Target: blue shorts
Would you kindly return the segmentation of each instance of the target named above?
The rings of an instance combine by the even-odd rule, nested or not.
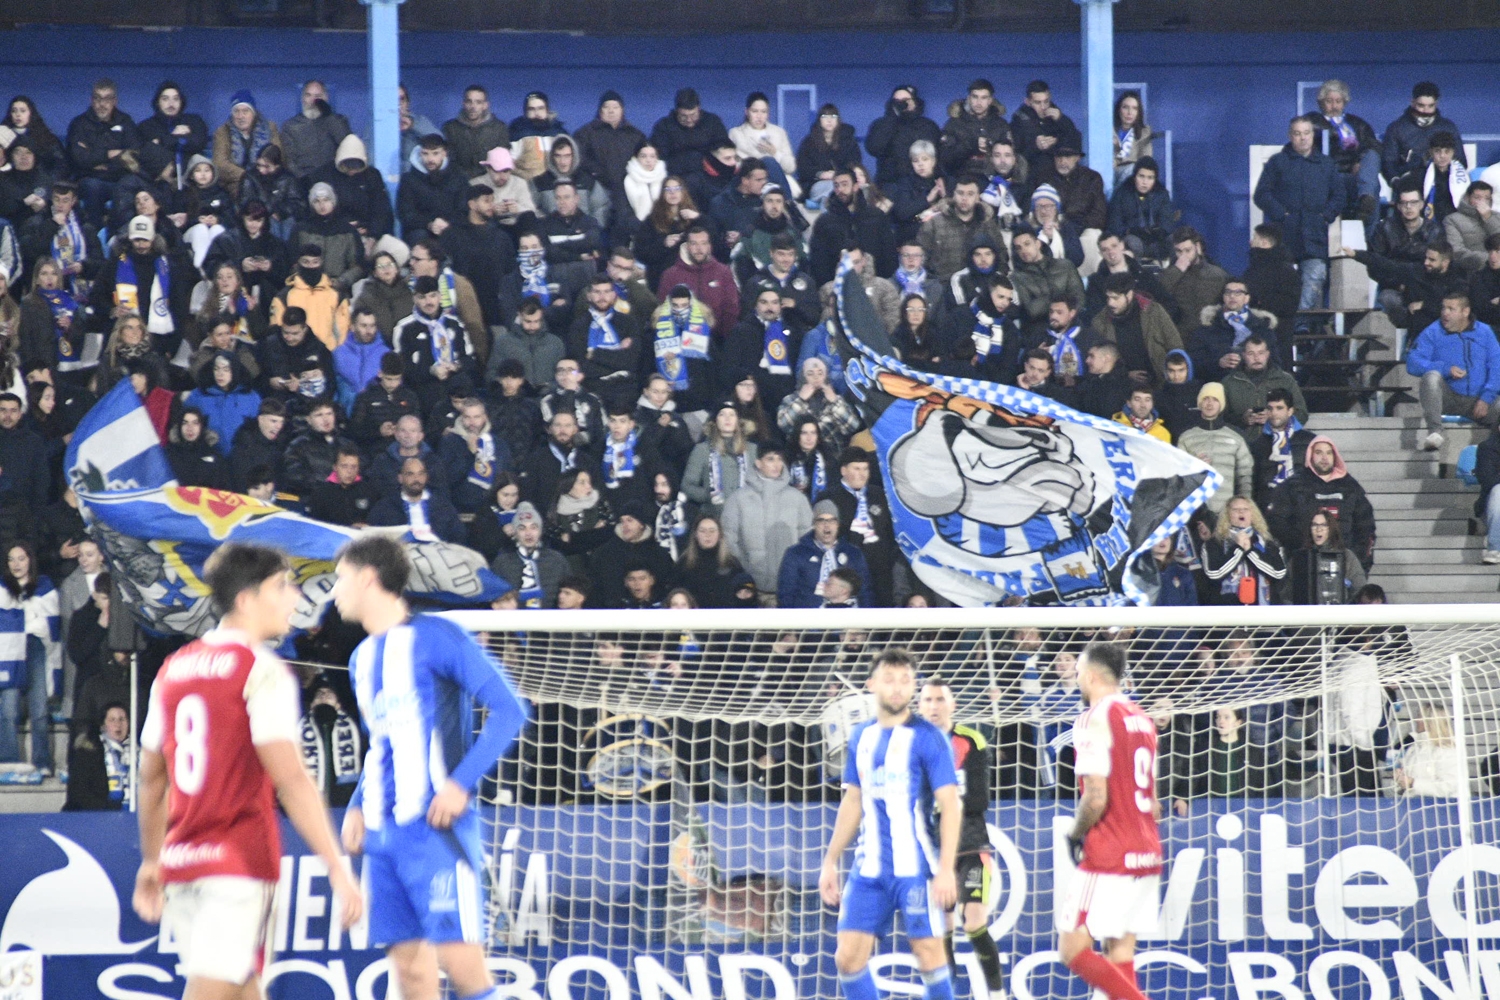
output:
[[[433,943],[482,943],[483,889],[481,879],[482,866],[478,816],[470,810],[447,831],[434,830],[423,819],[399,829],[376,834],[367,845],[364,863],[369,882],[371,944],[384,947],[407,941],[424,940]]]
[[[893,913],[900,912],[907,939],[942,937],[946,935],[946,914],[936,901],[927,878],[884,875],[872,879],[856,874],[851,875],[844,889],[837,927],[839,931],[856,931],[881,936],[889,930]]]

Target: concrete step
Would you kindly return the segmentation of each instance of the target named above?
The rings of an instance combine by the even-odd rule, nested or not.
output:
[[[1406,510],[1413,509],[1433,512],[1450,508],[1463,511],[1465,517],[1472,509],[1472,496],[1467,504],[1462,503],[1462,494],[1443,492],[1414,492],[1407,493],[1369,492],[1369,499],[1378,516],[1382,511],[1399,509]]]
[[[1436,522],[1452,522],[1460,525],[1459,533],[1467,534],[1469,517],[1472,512],[1472,504],[1454,505],[1450,507],[1420,507],[1410,503],[1405,506],[1380,506],[1371,502],[1376,514],[1378,533],[1383,532],[1385,523],[1414,522],[1432,524]]]
[[[1479,487],[1471,486],[1459,479],[1430,477],[1426,478],[1400,479],[1381,477],[1367,479],[1363,476],[1355,475],[1368,495],[1382,495],[1400,493],[1416,494],[1427,496],[1451,496],[1459,494],[1477,494]]]
[[[1469,593],[1455,594],[1440,590],[1425,591],[1417,590],[1397,590],[1387,583],[1372,581],[1380,583],[1394,603],[1404,605],[1427,604],[1467,604],[1494,603],[1500,600],[1500,595]]]
[[[1412,545],[1414,540],[1431,541],[1446,541],[1456,538],[1471,538],[1467,519],[1449,518],[1434,520],[1424,517],[1406,519],[1384,517],[1377,519],[1377,554],[1387,545]]]
[[[1500,601],[1500,573],[1491,573],[1481,577],[1473,574],[1472,569],[1467,567],[1434,567],[1430,570],[1419,574],[1382,574],[1377,563],[1377,572],[1371,575],[1370,582],[1376,583],[1388,590],[1402,593],[1421,592],[1445,593],[1453,595],[1453,600],[1460,601],[1460,595],[1479,594],[1485,595],[1485,600]],[[1436,570],[1449,568],[1462,571],[1459,573],[1441,573]]]
[[[1377,544],[1376,557],[1376,566],[1389,570],[1399,567],[1411,567],[1464,566],[1476,568],[1481,567],[1482,540],[1476,537],[1473,545],[1467,545],[1461,548],[1455,547],[1442,548],[1427,546],[1419,548],[1383,548]],[[1500,566],[1495,569],[1500,574]]]
[[[1432,553],[1452,551],[1480,550],[1483,546],[1484,537],[1477,535],[1447,535],[1431,537],[1415,537],[1386,532],[1382,525],[1378,533],[1377,551],[1383,560],[1387,553],[1415,552],[1422,553]]]
[[[1495,589],[1500,589],[1500,566],[1491,567],[1482,565],[1478,560],[1478,553],[1474,553],[1474,561],[1470,563],[1432,561],[1413,570],[1396,570],[1393,574],[1458,577],[1477,576],[1486,576]],[[1395,568],[1384,561],[1383,554],[1377,551],[1374,575],[1380,575]]]

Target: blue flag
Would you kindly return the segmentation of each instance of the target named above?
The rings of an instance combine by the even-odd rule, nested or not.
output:
[[[177,486],[146,411],[127,380],[123,380],[81,420],[66,456],[67,473],[126,603],[145,627],[157,633],[201,635],[217,622],[202,576],[203,563],[222,544],[229,541],[270,545],[285,551],[292,560],[294,580],[304,596],[292,618],[294,627],[305,630],[320,622],[332,593],[334,555],[359,531],[316,521],[252,497],[206,488]],[[488,603],[511,587],[488,569],[479,553],[451,543],[432,542],[407,544],[414,570],[408,591],[412,596],[449,604]]]
[[[1191,455],[1121,424],[1087,415],[1017,387],[911,369],[898,360],[858,278],[844,262],[834,283],[845,340],[846,381],[865,411],[877,447],[897,542],[919,579],[959,606],[986,606],[1015,596],[1037,604],[1097,605],[1148,602],[1147,583],[1133,567],[1156,542],[1187,526],[1190,516],[1220,487],[1221,475]]]

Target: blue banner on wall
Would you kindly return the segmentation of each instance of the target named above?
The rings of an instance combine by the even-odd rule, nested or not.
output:
[[[1196,804],[1188,815],[1162,824],[1168,856],[1158,936],[1140,943],[1142,987],[1153,1000],[1392,1000],[1422,1000],[1424,990],[1442,1000],[1471,1000],[1500,996],[1500,911],[1500,822],[1491,814],[1476,823],[1470,857],[1479,875],[1467,900],[1456,803],[1325,799]],[[521,1000],[749,1000],[807,1000],[839,996],[831,963],[834,915],[817,900],[816,877],[833,805],[703,805],[691,812],[655,805],[501,809],[490,828],[491,948],[504,995]],[[0,815],[8,862],[0,868],[0,963],[14,963],[18,948],[42,953],[43,991],[15,997],[139,999],[182,996],[174,946],[129,909],[138,852],[134,817],[122,814]],[[1086,997],[1087,989],[1055,961],[1052,919],[1072,804],[1041,802],[998,805],[990,817],[1002,883],[992,922],[1015,1000]],[[363,930],[331,928],[327,872],[287,828],[269,994],[278,1000],[374,1000],[385,996],[386,963]],[[898,941],[883,941],[876,976],[891,996],[920,996]],[[1480,951],[1469,953],[1469,907]]]

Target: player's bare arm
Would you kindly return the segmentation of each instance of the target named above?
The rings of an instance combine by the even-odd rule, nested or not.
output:
[[[1074,826],[1068,838],[1075,864],[1082,860],[1084,840],[1087,834],[1102,818],[1108,805],[1108,792],[1107,777],[1091,775],[1083,778],[1083,790],[1075,815]]]
[[[272,781],[289,820],[304,840],[327,865],[331,884],[340,902],[340,913],[343,927],[351,927],[361,919],[364,905],[362,892],[344,864],[320,794],[307,772],[298,749],[289,741],[277,740],[256,746],[257,756]]]
[[[938,869],[935,873],[932,881],[933,893],[939,905],[946,909],[951,909],[957,901],[957,890],[955,872],[959,839],[962,823],[961,805],[957,785],[950,784],[934,790],[934,798],[939,810],[940,853]]]
[[[820,893],[825,904],[831,907],[838,907],[841,899],[841,887],[839,879],[839,863],[843,854],[853,841],[859,830],[862,813],[861,789],[856,785],[845,788],[837,815],[833,832],[821,871],[819,882]],[[949,871],[953,859],[949,855]]]
[[[143,749],[140,756],[141,762],[138,796],[138,812],[142,863],[138,871],[133,900],[134,909],[141,919],[152,924],[160,923],[163,906],[163,890],[160,878],[159,857],[166,836],[168,823],[168,776],[165,759],[159,752]]]
[[[365,834],[365,826],[362,809],[356,806],[350,806],[345,810],[341,831],[341,841],[345,851],[351,855],[356,855],[362,853]]]

